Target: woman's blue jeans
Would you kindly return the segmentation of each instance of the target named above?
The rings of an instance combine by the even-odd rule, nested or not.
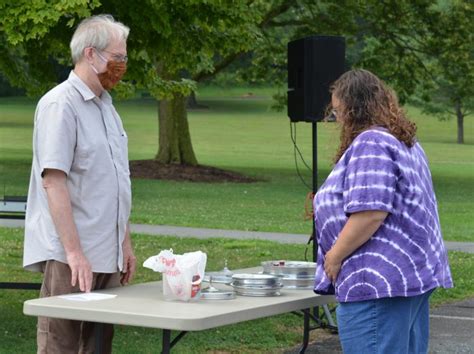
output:
[[[418,296],[386,298],[356,302],[340,303],[336,310],[340,341],[345,354],[353,353],[362,354],[380,353],[395,354],[399,353],[410,354],[427,353],[429,337],[429,298],[433,290]]]

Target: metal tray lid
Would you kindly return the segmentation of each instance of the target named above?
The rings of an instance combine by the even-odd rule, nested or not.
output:
[[[314,277],[315,272],[316,268],[316,263],[312,262],[296,261],[292,261],[283,260],[279,261],[267,261],[260,263],[263,267],[263,273],[268,274],[278,275],[282,275],[290,277],[305,278],[310,277]]]
[[[235,289],[243,290],[241,289],[250,290],[260,291],[269,290],[276,290],[281,289],[284,285],[281,283],[277,283],[273,285],[249,285],[241,284],[237,282],[232,282],[230,285]]]
[[[237,285],[262,285],[271,286],[279,283],[279,277],[274,275],[257,273],[259,274],[250,274],[242,273],[240,274],[235,274],[232,278],[233,283]]]
[[[237,273],[239,274],[234,274],[232,277],[233,280],[261,280],[263,281],[274,280],[278,281],[279,277],[274,275],[269,274],[253,273]]]
[[[301,261],[280,260],[275,260],[273,261],[267,261],[261,262],[262,266],[287,267],[285,268],[315,268],[317,263],[313,262]]]
[[[279,288],[275,289],[263,289],[265,290],[246,288],[242,289],[238,288],[235,288],[236,293],[237,295],[246,296],[257,296],[261,297],[272,296],[280,296],[281,294],[280,290]]]
[[[220,272],[206,272],[203,280],[206,282],[221,283],[226,284],[230,284],[232,281],[232,274],[228,274]]]
[[[228,300],[235,299],[235,293],[234,291],[224,290],[220,290],[213,288],[207,288],[201,291],[201,298],[205,300]]]

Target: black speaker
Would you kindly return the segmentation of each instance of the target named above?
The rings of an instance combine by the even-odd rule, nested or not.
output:
[[[330,96],[329,89],[331,84],[340,77],[345,70],[345,41],[344,37],[334,36],[312,36],[288,42],[288,116],[292,122],[304,121],[309,122],[319,121],[324,119],[326,106],[330,103]]]

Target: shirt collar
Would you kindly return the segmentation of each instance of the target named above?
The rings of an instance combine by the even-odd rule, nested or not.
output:
[[[82,96],[85,101],[91,100],[95,98],[95,95],[89,87],[75,74],[73,70],[72,69],[69,75],[68,80],[68,81]]]
[[[103,103],[108,104],[112,104],[112,98],[108,91],[104,90],[101,95],[100,98],[101,99]]]
[[[97,96],[93,92],[80,77],[76,75],[72,69],[69,75],[68,80],[71,84],[82,96],[85,101],[93,100]],[[112,99],[109,93],[105,89],[101,94],[100,98],[103,103],[110,104],[112,103]]]

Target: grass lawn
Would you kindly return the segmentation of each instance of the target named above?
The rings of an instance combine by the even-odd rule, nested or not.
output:
[[[223,268],[223,259],[227,259],[229,268],[235,269],[259,265],[261,261],[272,259],[303,259],[305,245],[280,244],[267,241],[216,239],[181,239],[174,237],[161,237],[142,235],[134,235],[134,243],[139,266],[134,283],[161,280],[160,273],[155,273],[140,266],[146,258],[157,253],[161,250],[171,248],[178,254],[199,249],[208,254],[207,270],[219,270]],[[303,320],[294,314],[287,314],[226,326],[207,331],[188,333],[172,351],[178,353],[203,353],[207,352],[220,353],[277,353],[301,343]],[[36,318],[22,315],[23,301],[38,297],[38,291],[1,290],[0,295],[0,310],[2,314],[0,324],[0,353],[33,353],[35,349],[35,328]],[[27,272],[21,269],[23,230],[0,228],[0,281],[40,281],[40,274]],[[474,285],[472,281],[474,266],[474,255],[458,252],[450,252],[449,259],[457,288],[447,290],[438,289],[432,296],[432,306],[438,304],[474,296]],[[157,330],[134,327],[117,326],[116,336],[114,340],[114,353],[156,353],[161,346],[161,332]]]
[[[133,195],[132,222],[197,227],[301,233],[311,233],[311,222],[303,220],[305,196],[308,190],[296,173],[288,119],[284,113],[270,111],[269,89],[252,90],[254,95],[248,96],[249,89],[222,90],[215,88],[203,88],[197,98],[211,109],[190,111],[189,120],[194,148],[200,163],[233,170],[262,178],[264,182],[245,184],[211,184],[143,180],[133,179]],[[465,119],[465,145],[455,145],[456,131],[455,120],[441,122],[434,118],[421,115],[417,109],[408,107],[409,116],[419,125],[418,136],[429,157],[438,201],[444,238],[451,241],[474,241],[474,219],[472,215],[474,196],[474,119]],[[273,352],[296,345],[301,340],[302,319],[289,314],[198,333],[190,333],[175,347],[178,353],[213,352]],[[209,253],[208,271],[222,269],[222,259],[227,258],[231,269],[258,265],[260,261],[279,258],[303,259],[304,245],[283,245],[272,242],[210,239],[201,240],[133,235],[139,262],[165,248],[172,248],[178,253],[200,249]],[[32,120],[36,102],[25,98],[0,98],[0,185],[6,195],[26,195],[30,171]],[[5,290],[0,292],[0,353],[34,352],[35,319],[21,315],[23,301],[37,297],[37,292]],[[152,159],[157,151],[157,104],[149,99],[117,102],[117,107],[129,135],[130,159]],[[22,244],[22,230],[0,229],[0,281],[39,281],[39,276],[21,270]],[[456,288],[448,291],[438,290],[433,296],[433,305],[474,296],[472,277],[474,270],[474,255],[450,251],[450,259]],[[155,330],[119,326],[113,352],[128,353],[127,348],[140,348],[133,353],[157,352],[162,336]],[[321,182],[331,169],[331,160],[339,139],[335,124],[319,123],[318,130],[319,181]],[[311,164],[311,124],[297,122],[297,142],[307,163]],[[157,275],[139,266],[136,282],[157,280]],[[307,184],[311,184],[311,172],[299,162],[301,173]]]
[[[199,102],[208,105],[211,109],[192,111],[188,114],[193,144],[200,163],[233,170],[264,178],[265,182],[246,184],[209,184],[133,179],[133,194],[132,222],[140,223],[275,232],[310,233],[312,224],[303,220],[305,196],[309,190],[300,180],[296,172],[288,118],[284,112],[278,113],[270,110],[269,89],[254,89],[251,98],[244,98],[250,89],[236,88],[228,91],[205,87],[198,95]],[[418,134],[430,160],[439,206],[444,239],[454,241],[474,241],[474,220],[472,213],[474,194],[474,119],[465,119],[465,145],[455,144],[456,130],[455,120],[441,122],[435,118],[421,115],[417,109],[408,107],[409,116],[419,125]],[[23,98],[0,98],[0,185],[7,195],[26,194],[30,172],[32,120],[36,101]],[[150,99],[117,102],[117,109],[122,116],[129,135],[130,159],[151,159],[157,153],[157,103]],[[338,133],[334,124],[318,123],[318,180],[322,182],[331,169],[331,160],[338,142]],[[307,163],[311,165],[311,125],[307,123],[296,123],[297,143]],[[305,182],[311,186],[311,173],[300,160],[298,165]]]

